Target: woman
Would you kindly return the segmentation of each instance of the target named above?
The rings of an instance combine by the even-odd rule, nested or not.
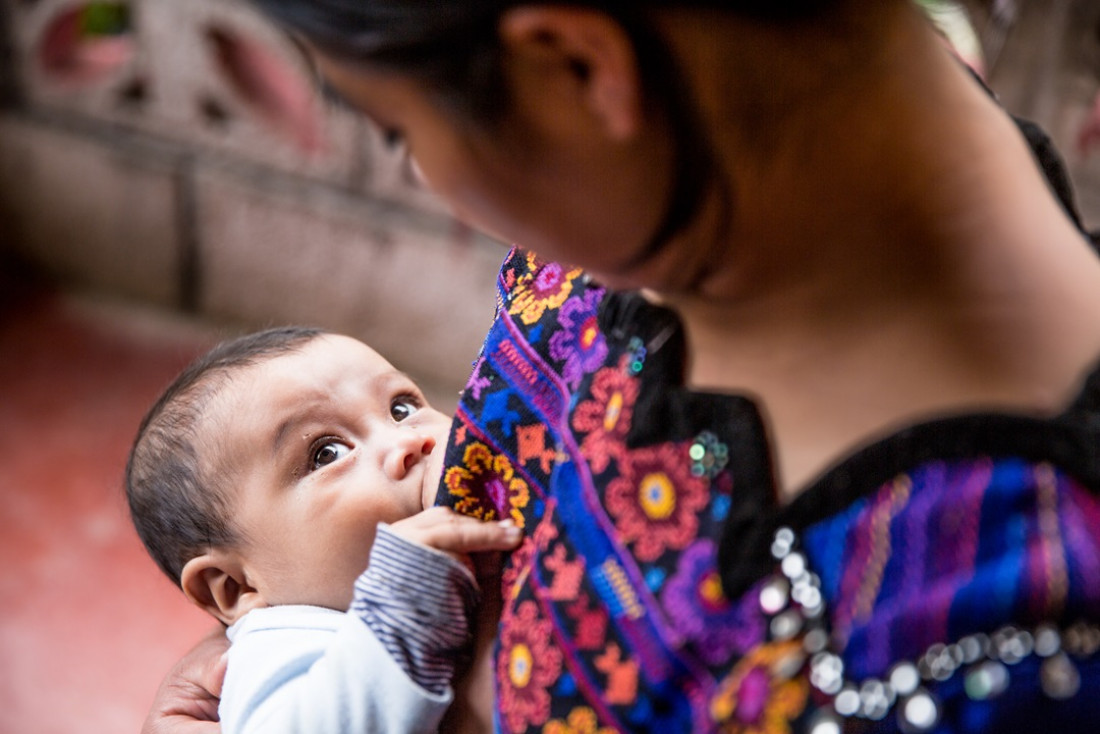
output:
[[[1080,729],[1095,718],[1100,613],[1097,437],[1100,383],[1089,378],[1100,350],[1100,262],[1047,186],[1015,124],[951,55],[909,0],[834,0],[526,5],[505,0],[451,3],[257,1],[306,42],[327,80],[354,106],[405,141],[428,183],[467,220],[526,249],[510,254],[501,272],[500,308],[455,420],[441,495],[459,510],[486,517],[510,514],[526,527],[528,541],[505,564],[497,644],[470,676],[471,725],[485,725],[490,682],[497,698],[493,724],[504,730],[786,731],[791,730],[1019,731]],[[145,731],[187,731],[171,714],[193,714],[206,694],[171,696],[172,685],[213,689],[201,649],[169,678]]]

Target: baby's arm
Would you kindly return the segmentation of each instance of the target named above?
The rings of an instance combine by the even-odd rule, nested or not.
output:
[[[247,634],[235,636],[221,709],[224,734],[243,732],[326,734],[346,732],[434,732],[453,697],[451,682],[459,653],[467,646],[477,602],[477,588],[467,567],[449,554],[512,548],[518,541],[518,530],[501,523],[482,523],[438,507],[408,520],[379,528],[368,569],[357,581],[354,598],[348,614],[310,607],[258,609],[245,618]],[[292,630],[278,622],[282,614],[293,614]],[[429,542],[446,552],[431,549],[412,540]]]
[[[509,521],[493,523],[480,522],[442,507],[435,507],[388,526],[380,525],[368,568],[356,582],[355,595],[349,613],[361,618],[411,679],[426,690],[436,694],[448,693],[459,659],[470,652],[474,616],[478,603],[478,591],[467,553],[488,550],[505,550],[515,547],[520,538],[520,530]]]

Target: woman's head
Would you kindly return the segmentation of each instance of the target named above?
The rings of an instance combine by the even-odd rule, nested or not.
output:
[[[683,288],[699,277],[700,263],[676,263],[676,277],[650,278],[645,269],[699,214],[709,196],[729,207],[732,193],[714,149],[715,119],[702,119],[697,76],[720,73],[700,66],[669,39],[668,19],[692,14],[703,19],[703,44],[717,49],[712,59],[723,65],[736,56],[762,67],[751,75],[760,90],[775,82],[764,50],[754,60],[746,26],[765,30],[829,27],[821,22],[877,0],[752,0],[692,3],[595,1],[557,5],[530,5],[510,0],[434,3],[387,0],[254,0],[262,9],[306,42],[320,61],[323,75],[355,106],[405,139],[430,185],[473,225],[554,258],[579,263],[614,283],[623,274],[623,284]],[[728,223],[729,211],[710,216],[708,245]],[[721,119],[717,124],[733,128],[738,121]]]
[[[430,3],[401,0],[252,0],[261,10],[291,31],[301,35],[323,53],[345,61],[360,63],[416,78],[458,109],[478,120],[488,121],[500,112],[503,53],[499,29],[502,16],[510,10],[533,5],[523,0],[472,0]],[[694,8],[728,12],[765,20],[786,21],[811,19],[839,2],[835,0],[713,0],[679,3],[657,0],[626,2],[611,0],[566,3],[569,7],[584,8],[608,14],[624,27],[643,59],[652,59],[656,68],[662,60],[649,15],[654,11],[670,8]]]

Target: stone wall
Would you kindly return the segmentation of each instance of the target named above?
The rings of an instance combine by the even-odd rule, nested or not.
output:
[[[440,204],[411,180],[400,152],[389,149],[374,130],[348,112],[325,103],[314,91],[314,81],[298,50],[243,3],[230,0],[142,0],[97,4],[70,0],[2,0],[0,52],[9,56],[0,83],[8,103],[0,116],[0,212],[5,249],[31,261],[67,285],[104,292],[244,329],[280,322],[310,323],[361,336],[452,404],[492,316],[495,273],[505,250],[451,219]],[[284,81],[278,89],[257,89],[239,60],[275,65]],[[74,33],[74,23],[101,27]]]
[[[495,271],[504,250],[452,220],[438,202],[413,183],[400,156],[361,120],[315,96],[313,75],[294,46],[239,0],[0,0],[0,251],[28,259],[68,286],[90,289],[241,328],[286,321],[314,323],[362,337],[414,375],[431,383],[446,407],[465,377],[491,315]],[[972,6],[972,18],[987,51],[987,78],[1008,108],[1041,123],[1050,131],[1066,157],[1087,222],[1100,228],[1100,139],[1089,154],[1076,140],[1098,108],[1093,105],[1100,82],[1100,3],[1095,0],[993,0]],[[273,64],[284,83],[275,88],[257,87],[247,64]]]

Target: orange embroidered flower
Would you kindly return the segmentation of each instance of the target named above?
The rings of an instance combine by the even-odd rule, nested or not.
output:
[[[536,323],[548,309],[558,309],[572,292],[574,280],[583,272],[580,268],[567,270],[555,262],[539,263],[529,254],[529,266],[532,270],[519,278],[513,291],[509,314],[517,315],[524,324],[530,325]]]
[[[710,701],[710,713],[713,720],[721,726],[721,731],[731,734],[787,734],[791,731],[790,722],[799,716],[806,707],[809,694],[809,683],[805,677],[797,674],[802,667],[804,656],[800,639],[759,646],[741,659],[731,672],[720,684],[717,692]]]
[[[527,506],[530,496],[529,488],[524,480],[516,476],[512,465],[506,456],[492,453],[488,447],[478,441],[468,445],[464,453],[462,464],[448,468],[444,476],[444,483],[452,497],[459,498],[454,507],[457,512],[488,520],[500,517],[511,517],[520,528],[524,527],[525,521],[522,510]]]
[[[555,719],[549,721],[543,729],[543,734],[614,734],[615,729],[608,727],[599,727],[596,713],[589,707],[577,707],[570,712],[566,721]]]

